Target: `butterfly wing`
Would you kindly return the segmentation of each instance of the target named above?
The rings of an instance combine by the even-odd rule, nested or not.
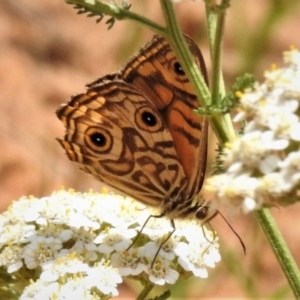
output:
[[[192,87],[169,44],[163,37],[156,35],[151,42],[147,44],[132,58],[121,72],[120,78],[136,87],[144,93],[148,97],[158,110],[163,119],[166,123],[171,134],[181,164],[188,180],[188,185],[185,192],[185,199],[192,199],[200,190],[202,186],[205,174],[207,151],[208,127],[208,122],[207,118],[197,115],[194,110],[199,107],[199,103],[195,95]],[[207,77],[205,65],[202,55],[198,47],[192,39],[186,36],[186,40],[193,55],[195,62],[201,71],[207,82]]]
[[[178,197],[186,187],[187,180],[177,155],[171,135],[162,117],[157,109],[140,90],[120,80],[111,81],[105,77],[89,88],[86,93],[77,95],[57,111],[57,115],[67,129],[64,139],[59,139],[60,143],[65,150],[70,160],[78,162],[83,170],[91,174],[101,181],[149,205],[156,206],[163,205],[165,200],[169,201]]]

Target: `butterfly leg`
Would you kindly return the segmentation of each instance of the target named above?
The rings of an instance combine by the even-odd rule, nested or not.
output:
[[[205,250],[204,249],[203,255],[207,252],[209,248],[214,242],[216,238],[216,235],[214,230],[210,222],[206,222],[206,225],[208,225],[210,229],[213,234],[213,237],[211,241],[207,236],[205,231],[203,225],[201,226],[203,234],[203,235],[209,244]]]
[[[153,268],[153,266],[158,255],[160,251],[163,246],[170,238],[175,231],[176,230],[175,223],[173,219],[170,220],[171,224],[171,225],[173,229],[168,235],[165,240],[161,243],[157,251],[151,264],[151,268]],[[158,216],[153,216],[151,217],[159,218],[165,215],[160,215]]]
[[[126,249],[128,251],[135,243],[141,234],[143,230],[151,218],[161,218],[165,215],[163,214],[159,215],[149,215],[149,216],[144,223],[142,227],[135,238],[134,239],[130,246]]]

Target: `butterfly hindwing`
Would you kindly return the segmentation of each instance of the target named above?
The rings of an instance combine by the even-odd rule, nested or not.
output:
[[[67,128],[67,132],[64,139],[60,141],[70,159],[80,163],[83,169],[109,185],[113,186],[121,191],[150,205],[162,205],[165,198],[171,198],[178,193],[176,187],[184,187],[187,183],[182,167],[179,163],[172,138],[166,125],[155,106],[148,100],[146,96],[132,86],[119,80],[103,82],[95,85],[84,94],[77,95],[59,110],[57,114]]]

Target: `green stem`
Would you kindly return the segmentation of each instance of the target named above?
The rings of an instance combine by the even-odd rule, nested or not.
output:
[[[274,253],[292,289],[296,299],[300,299],[300,275],[299,270],[285,242],[269,210],[267,209],[263,209],[255,212],[256,217],[258,220],[262,228],[270,243]]]
[[[220,114],[213,114],[211,117],[211,123],[213,130],[217,137],[219,142],[223,144],[227,143],[228,141],[232,141],[236,139],[236,134],[233,127],[230,115],[228,114],[224,115]]]
[[[209,4],[207,1],[206,6],[206,12],[207,18],[208,36],[210,45],[210,49],[212,65],[211,87],[212,95],[212,105],[216,107],[220,106],[220,102],[226,94],[222,71],[221,65],[223,36],[225,24],[225,15],[226,9],[229,5],[230,0],[223,0],[221,4],[221,8],[215,8],[219,6]],[[223,143],[234,140],[236,138],[236,134],[232,124],[231,118],[229,114],[226,114],[220,117],[220,113],[212,116],[212,124],[214,131],[217,135],[219,141]]]
[[[182,65],[187,74],[188,78],[192,85],[202,107],[211,106],[211,95],[202,75],[201,74],[198,67],[194,61],[192,55],[191,55],[180,28],[177,20],[172,2],[169,0],[160,0],[161,5],[165,18],[169,35],[169,40],[173,49],[175,53]],[[232,125],[230,117],[226,114],[225,116],[220,113],[215,113],[211,116],[211,120],[212,126],[217,136],[221,143],[225,143],[226,142],[234,139],[236,135]]]
[[[215,43],[215,39],[216,33],[215,35],[217,24],[217,15],[215,11],[211,9],[211,7],[207,5],[207,2],[205,7],[206,9],[206,19],[207,25],[208,37],[210,48],[210,53],[211,59],[213,56],[212,50],[213,48]]]
[[[69,4],[79,5],[81,7],[86,9],[95,15],[103,16],[101,15],[104,14],[112,17],[118,20],[129,19],[141,24],[153,30],[157,33],[161,35],[166,36],[166,28],[138,14],[132,12],[126,9],[119,8],[119,7],[112,3],[106,3],[100,2],[96,0],[95,1],[81,0],[64,0]]]
[[[222,71],[221,67],[222,55],[222,50],[223,38],[225,19],[225,9],[220,10],[217,12],[214,10],[206,8],[207,14],[208,28],[210,47],[212,66],[211,88],[212,96],[212,105],[217,107],[220,103],[220,101],[225,95],[225,89]]]
[[[167,29],[169,34],[168,39],[175,53],[182,65],[184,70],[186,70],[187,76],[193,87],[201,105],[204,107],[211,104],[211,97],[210,92],[201,73],[190,52],[186,43],[182,32],[178,23],[174,9],[173,4],[170,0],[160,0],[161,5],[164,15],[167,26]]]
[[[146,285],[145,285],[143,290],[141,292],[137,297],[136,300],[144,300],[149,293],[150,293],[154,286],[153,284],[148,284]]]

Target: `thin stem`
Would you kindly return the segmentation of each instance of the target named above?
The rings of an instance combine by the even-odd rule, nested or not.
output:
[[[141,292],[137,297],[136,300],[144,300],[149,293],[150,293],[154,286],[153,284],[148,284],[146,285],[145,285],[143,290]]]
[[[212,105],[216,107],[220,106],[221,101],[225,95],[225,88],[221,66],[223,36],[225,24],[225,18],[226,8],[228,8],[230,0],[223,0],[220,6],[206,2],[206,9],[208,32],[208,36],[210,45],[210,49],[212,65],[211,87],[212,99]],[[212,117],[212,124],[220,142],[225,143],[225,142],[234,140],[236,136],[229,113],[222,116],[221,123],[220,120],[220,115],[218,114]]]
[[[183,66],[184,70],[187,70],[187,75],[193,87],[201,105],[206,106],[210,104],[211,98],[209,90],[202,75],[201,74],[198,67],[193,58],[189,50],[177,20],[173,5],[170,0],[160,0],[161,5],[165,18],[169,35],[169,41],[176,55],[179,59]]]
[[[225,89],[222,71],[221,67],[222,55],[222,50],[223,38],[225,19],[225,9],[219,10],[216,13],[214,10],[206,9],[208,12],[208,28],[211,53],[212,67],[211,87],[212,97],[212,104],[217,106],[224,96],[225,94]]]
[[[210,55],[212,60],[213,55],[212,50],[214,46],[215,42],[215,38],[216,34],[215,35],[217,24],[217,15],[215,11],[211,9],[211,7],[207,5],[207,2],[205,7],[206,9],[206,19],[207,25],[208,37],[210,48]]]
[[[223,144],[227,143],[228,141],[232,141],[236,138],[236,134],[232,125],[232,123],[230,115],[226,114],[226,115],[217,114],[213,114],[211,117],[211,124],[213,128],[213,130],[217,137],[219,142]]]
[[[209,90],[200,72],[198,67],[194,61],[187,46],[175,15],[174,9],[173,5],[170,0],[160,0],[163,11],[165,18],[169,35],[169,40],[173,49],[175,53],[182,65],[187,74],[188,78],[192,85],[202,107],[211,106],[211,95]],[[235,138],[235,133],[232,126],[229,116],[224,116],[219,113],[214,113],[211,117],[211,122],[216,134],[222,144]]]
[[[90,12],[96,15],[102,16],[104,14],[112,17],[118,20],[130,19],[147,27],[161,35],[166,36],[166,28],[144,17],[129,10],[117,7],[114,3],[106,3],[100,2],[96,0],[95,1],[81,0],[64,0],[69,4],[79,5],[81,7],[86,9]]]
[[[292,289],[296,299],[300,299],[300,275],[299,270],[285,242],[269,210],[267,209],[263,209],[255,212],[256,217],[258,220],[264,232],[270,243],[274,253]]]

